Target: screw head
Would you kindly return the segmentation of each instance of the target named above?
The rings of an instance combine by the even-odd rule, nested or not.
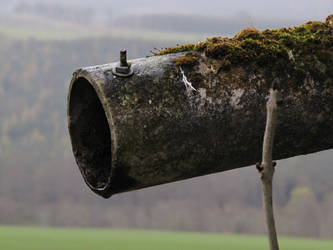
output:
[[[112,73],[117,76],[123,77],[127,77],[132,75],[133,73],[133,69],[131,69],[131,65],[127,63],[127,53],[126,49],[121,49],[120,52],[120,61],[119,65],[112,69]]]

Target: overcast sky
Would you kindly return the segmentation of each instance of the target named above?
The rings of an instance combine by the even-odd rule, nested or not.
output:
[[[165,0],[79,0],[24,0],[24,2],[47,2],[62,3],[72,5],[89,6],[101,10],[111,10],[113,15],[152,13],[174,13],[195,14],[221,16],[230,16],[245,12],[254,17],[265,17],[289,19],[310,20],[321,20],[330,14],[333,14],[333,0],[249,0]],[[20,0],[1,0],[3,9],[7,6],[22,1]]]
[[[141,11],[152,12],[157,11],[173,13],[173,12],[190,14],[192,13],[206,15],[228,16],[237,14],[240,12],[246,12],[253,16],[260,17],[275,17],[297,19],[319,19],[325,17],[329,14],[333,14],[333,0],[278,0],[274,1],[268,0],[234,0],[230,1],[218,0],[173,0],[163,1],[139,0],[135,1],[125,0],[121,0],[122,4],[119,5],[124,11],[134,13]]]

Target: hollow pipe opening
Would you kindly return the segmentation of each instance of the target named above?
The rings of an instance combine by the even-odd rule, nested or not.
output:
[[[93,189],[98,190],[102,190],[107,187],[110,182],[111,174],[112,155],[111,148],[111,134],[107,118],[102,104],[94,88],[87,79],[80,77],[73,82],[69,98],[68,116],[69,120],[69,130],[71,137],[73,152],[81,172],[87,184]]]

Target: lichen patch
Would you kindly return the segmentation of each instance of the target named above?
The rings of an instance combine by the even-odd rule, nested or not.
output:
[[[238,110],[242,108],[243,107],[240,103],[241,98],[244,93],[244,89],[243,89],[237,88],[239,89],[234,89],[232,92],[232,94],[230,98],[230,106],[234,108],[236,110]]]

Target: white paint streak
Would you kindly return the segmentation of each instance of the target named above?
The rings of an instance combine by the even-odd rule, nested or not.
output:
[[[183,81],[185,85],[186,89],[187,90],[191,90],[198,91],[192,86],[191,82],[189,82],[184,72],[180,66],[179,68],[181,72],[183,77]]]

